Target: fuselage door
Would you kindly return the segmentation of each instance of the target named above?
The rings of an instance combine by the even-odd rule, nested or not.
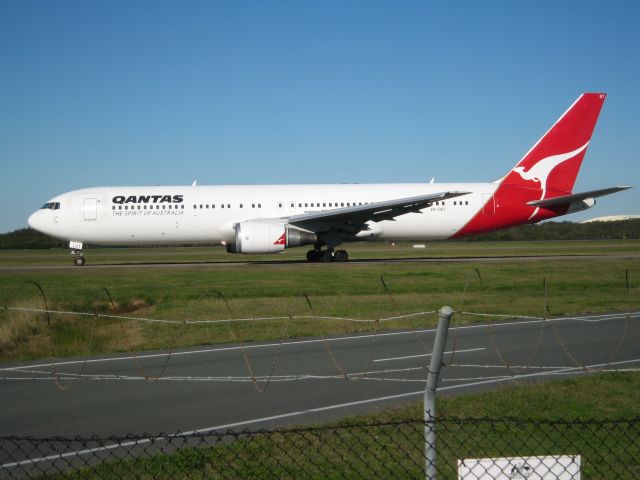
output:
[[[493,195],[494,194],[484,193],[482,195],[483,214],[488,215],[495,215],[495,199]]]
[[[85,221],[95,221],[97,218],[97,199],[93,198],[85,198],[83,201],[83,217]]]

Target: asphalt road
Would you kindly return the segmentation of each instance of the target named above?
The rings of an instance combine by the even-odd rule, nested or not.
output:
[[[337,419],[421,400],[435,332],[429,329],[416,331],[390,331],[374,334],[288,340],[279,342],[194,348],[170,352],[149,352],[75,359],[4,364],[0,370],[0,436],[123,436],[127,434],[253,429],[305,424]],[[497,387],[515,381],[546,380],[604,370],[640,367],[640,316],[640,312],[629,315],[617,314],[547,320],[520,320],[481,325],[455,325],[450,329],[439,387],[439,394],[458,394]],[[7,473],[14,463],[0,457],[0,464]],[[33,465],[49,461],[44,455],[34,460]]]

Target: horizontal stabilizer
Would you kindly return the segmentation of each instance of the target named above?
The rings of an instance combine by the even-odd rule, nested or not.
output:
[[[567,205],[569,205],[574,202],[590,198],[594,198],[611,194],[631,188],[631,186],[618,186],[609,188],[573,194],[562,196],[546,199],[527,202],[527,205],[535,207],[548,208],[552,208]]]

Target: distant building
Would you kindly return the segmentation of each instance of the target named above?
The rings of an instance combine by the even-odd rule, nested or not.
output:
[[[586,220],[582,221],[581,223],[601,222],[605,222],[620,221],[627,220],[640,219],[640,215],[613,215],[611,216],[604,216]]]

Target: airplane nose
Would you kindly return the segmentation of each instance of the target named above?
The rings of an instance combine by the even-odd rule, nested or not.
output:
[[[37,211],[35,212],[29,216],[28,220],[28,224],[34,229],[38,230],[38,212]]]

